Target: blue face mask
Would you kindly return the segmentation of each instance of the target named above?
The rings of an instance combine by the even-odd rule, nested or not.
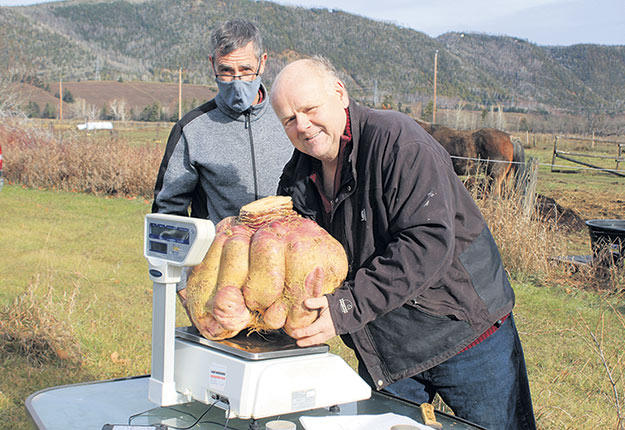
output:
[[[240,113],[245,111],[251,107],[258,93],[261,82],[261,77],[259,76],[254,80],[249,82],[244,80],[236,79],[229,82],[223,82],[216,78],[219,93],[228,106],[235,111]]]

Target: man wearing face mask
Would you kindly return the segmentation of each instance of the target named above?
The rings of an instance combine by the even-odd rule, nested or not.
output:
[[[269,104],[268,92],[261,80],[267,58],[257,26],[249,21],[235,19],[222,24],[211,33],[212,51],[210,58],[219,92],[214,99],[192,110],[176,123],[170,134],[156,182],[152,212],[207,218],[216,223],[228,216],[237,215],[240,207],[252,201],[275,193],[282,169],[293,152],[292,146]],[[178,287],[179,297],[185,306],[184,279]]]

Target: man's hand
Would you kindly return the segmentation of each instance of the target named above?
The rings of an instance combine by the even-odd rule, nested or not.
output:
[[[309,298],[304,301],[304,305],[311,310],[319,310],[319,317],[308,327],[297,329],[292,332],[291,336],[297,340],[297,345],[303,347],[321,344],[335,336],[336,333],[330,312],[327,298],[326,296]]]

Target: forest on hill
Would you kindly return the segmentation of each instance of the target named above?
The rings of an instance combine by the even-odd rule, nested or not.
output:
[[[373,105],[378,105],[386,101],[405,104],[426,103],[431,99],[435,54],[438,50],[437,85],[440,105],[452,108],[461,105],[474,109],[496,106],[509,111],[553,111],[618,115],[625,111],[625,46],[579,45],[564,47],[541,46],[514,37],[451,33],[432,38],[421,32],[332,9],[310,9],[280,5],[269,1],[237,0],[121,0],[109,1],[87,0],[69,0],[24,7],[0,7],[0,39],[4,45],[0,52],[3,75],[44,88],[48,82],[96,80],[123,81],[177,82],[179,68],[186,84],[212,85],[214,79],[208,59],[210,52],[209,33],[217,23],[235,16],[255,21],[261,29],[270,59],[264,79],[269,85],[281,67],[293,59],[319,54],[329,58],[342,73],[352,96]]]

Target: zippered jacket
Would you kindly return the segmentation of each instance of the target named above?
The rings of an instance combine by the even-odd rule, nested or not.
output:
[[[311,178],[312,173],[321,171],[321,162],[296,150],[286,167],[280,182],[279,193],[292,196],[295,209],[304,216],[315,220],[343,245],[348,256],[349,268],[347,279],[339,289],[327,296],[336,331],[354,351],[367,372],[361,376],[377,389],[436,366],[461,351],[513,308],[514,294],[506,276],[497,246],[476,204],[454,172],[448,152],[412,119],[398,112],[373,110],[358,105],[351,99],[348,110],[353,140],[347,145],[341,172],[341,182],[333,201],[329,219],[324,221],[322,200]]]
[[[160,166],[155,188],[152,212],[187,215],[191,205],[191,216],[210,219],[215,223],[228,216],[237,215],[241,206],[259,198],[275,194],[282,168],[292,155],[293,148],[269,103],[266,87],[260,86],[264,96],[262,102],[241,113],[235,112],[228,107],[219,93],[214,99],[191,111],[175,124],[169,136],[164,156]]]

